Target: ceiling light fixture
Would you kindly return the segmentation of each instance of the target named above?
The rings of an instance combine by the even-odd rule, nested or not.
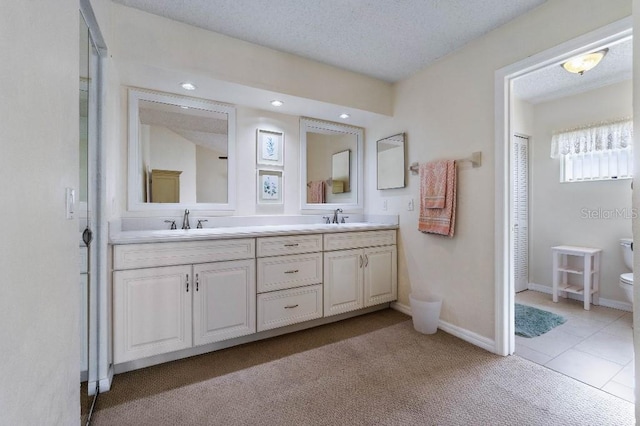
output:
[[[346,113],[343,113],[338,116],[342,119],[346,119],[350,118],[350,115]]]
[[[189,82],[183,82],[179,84],[181,85],[181,87],[186,90],[192,91],[196,89],[196,86],[193,84]]]
[[[572,58],[565,62],[560,65],[568,72],[583,75],[585,71],[591,70],[593,68],[598,65],[601,60],[605,56],[609,49],[607,48],[594,52],[585,54]]]
[[[279,107],[283,105],[283,102],[279,100],[273,100],[270,102],[272,106],[277,107]]]

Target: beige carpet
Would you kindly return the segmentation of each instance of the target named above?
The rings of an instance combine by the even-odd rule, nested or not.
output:
[[[434,335],[422,335],[414,331],[409,317],[391,310],[386,310],[345,321],[116,376],[111,391],[100,395],[91,425],[433,425],[632,425],[634,406],[630,403],[518,357],[498,357],[440,331]]]

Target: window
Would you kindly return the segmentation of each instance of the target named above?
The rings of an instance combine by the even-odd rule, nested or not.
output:
[[[632,146],[633,132],[631,119],[623,119],[554,133],[552,140],[551,158],[561,158],[561,182],[570,182],[596,180],[623,179],[631,178],[633,173],[633,163]]]
[[[570,182],[594,180],[625,179],[632,178],[633,168],[633,159],[631,146],[624,149],[567,155],[562,157],[561,166],[561,182]]]

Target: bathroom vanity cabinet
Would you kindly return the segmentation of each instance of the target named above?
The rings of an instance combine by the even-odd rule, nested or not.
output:
[[[394,301],[397,297],[397,258],[395,229],[335,232],[335,226],[322,227],[320,231],[271,236],[259,229],[250,232],[244,229],[235,234],[231,231],[211,231],[212,239],[206,239],[206,233],[174,231],[166,234],[171,237],[184,235],[184,240],[152,242],[142,234],[138,242],[130,235],[113,244],[113,358],[116,366],[136,360],[135,366],[123,367],[122,371],[195,354],[313,326],[366,312],[366,308]],[[153,361],[136,361],[167,353]],[[189,235],[199,240],[187,240]]]
[[[234,240],[118,245],[114,247],[113,299],[114,345],[114,363],[120,363],[249,334],[255,333],[255,239],[236,239]]]
[[[324,315],[329,316],[397,300],[397,262],[396,231],[369,231],[367,232],[332,234],[326,234],[324,238]]]

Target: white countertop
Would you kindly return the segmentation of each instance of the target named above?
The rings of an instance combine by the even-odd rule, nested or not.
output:
[[[182,230],[148,230],[122,231],[114,233],[110,238],[110,244],[129,244],[186,241],[217,239],[247,238],[271,236],[282,236],[289,235],[345,232],[398,229],[398,224],[370,223],[343,223],[339,224],[304,224],[282,225],[269,225],[226,227]]]

